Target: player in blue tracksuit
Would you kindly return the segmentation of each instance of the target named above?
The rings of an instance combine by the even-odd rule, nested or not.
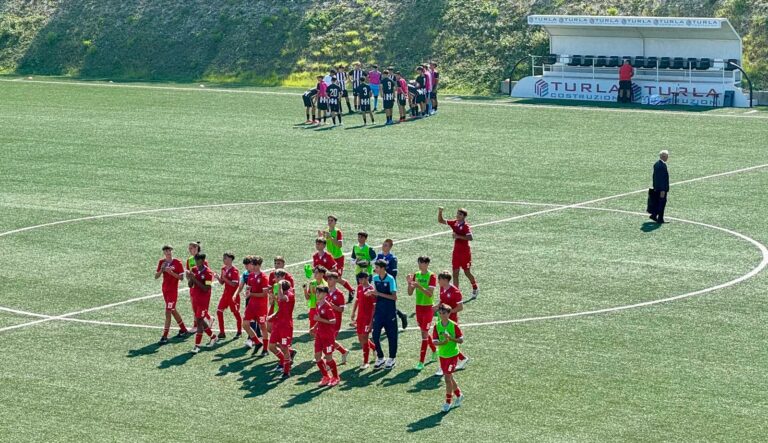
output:
[[[391,251],[394,242],[390,239],[386,239],[382,245],[382,252],[378,253],[375,260],[383,260],[387,262],[386,272],[396,280],[398,273],[398,263],[397,258]],[[403,331],[407,328],[407,317],[403,312],[398,309],[397,311],[397,315],[401,322]]]
[[[397,309],[396,305],[397,295],[397,285],[394,277],[388,274],[386,270],[387,266],[387,262],[383,260],[377,260],[374,267],[375,273],[373,280],[373,284],[375,288],[374,294],[377,298],[376,306],[374,312],[372,335],[372,339],[376,348],[377,358],[374,367],[376,370],[384,366],[387,370],[395,366],[396,360],[398,339],[397,320]],[[389,357],[385,362],[383,351],[381,345],[381,330],[383,327],[387,335]]]

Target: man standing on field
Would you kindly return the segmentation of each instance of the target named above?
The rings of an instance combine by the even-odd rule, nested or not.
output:
[[[444,207],[438,207],[438,223],[450,226],[453,231],[454,247],[452,257],[452,269],[454,285],[459,288],[459,272],[462,268],[472,287],[472,294],[469,300],[473,300],[477,298],[479,291],[475,276],[471,273],[472,259],[471,250],[469,241],[473,241],[473,235],[470,227],[466,222],[466,218],[468,214],[467,210],[462,208],[457,210],[456,219],[452,220],[448,220],[444,219],[443,215]]]
[[[665,207],[667,202],[667,196],[670,188],[669,177],[667,166],[667,162],[669,155],[668,151],[664,150],[659,153],[659,160],[654,164],[652,181],[653,179],[653,191],[655,195],[657,203],[650,217],[659,224],[665,223],[664,216]]]

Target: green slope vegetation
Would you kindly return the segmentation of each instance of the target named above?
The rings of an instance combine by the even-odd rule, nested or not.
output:
[[[224,0],[217,2],[195,0],[148,2],[141,0],[6,0],[0,7],[0,71],[98,78],[189,81],[201,79],[271,85],[308,83],[312,73],[325,70],[331,65],[356,61],[373,62],[409,69],[419,62],[434,58],[442,63],[446,87],[477,92],[491,92],[513,62],[526,54],[547,52],[547,38],[540,30],[527,26],[526,16],[533,13],[683,16],[727,16],[744,37],[745,62],[757,85],[768,88],[768,0],[613,0],[576,1],[554,0],[431,0],[417,1],[377,0]]]

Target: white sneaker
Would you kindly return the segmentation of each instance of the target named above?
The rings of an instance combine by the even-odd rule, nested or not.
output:
[[[384,365],[385,361],[383,358],[377,358],[374,364],[374,368],[377,369],[381,368],[382,365]]]
[[[216,334],[212,335],[207,345],[208,348],[214,347],[218,340],[218,338]]]
[[[453,408],[460,407],[464,398],[464,397],[463,393],[462,395],[456,398],[453,404]]]
[[[245,347],[249,349],[251,349],[254,347],[254,343],[251,338],[248,338],[245,343]]]
[[[449,412],[451,408],[451,404],[449,403],[444,403],[442,407],[442,412]]]
[[[438,367],[438,368],[434,375],[438,377],[442,377],[444,375],[443,371],[441,367]]]
[[[365,370],[369,368],[371,364],[365,363],[360,366],[361,371],[362,370]]]
[[[385,369],[392,369],[396,364],[396,359],[390,358],[389,357],[386,361],[385,365]]]
[[[189,333],[192,334],[196,334],[197,330],[197,327],[195,326],[193,327],[188,329]]]
[[[346,365],[348,356],[349,355],[349,351],[345,352],[347,353],[341,354],[340,365]]]
[[[479,288],[472,290],[470,299],[472,300],[477,299],[477,298],[479,294]]]
[[[466,358],[458,361],[456,366],[456,370],[462,370],[467,365],[470,360],[470,358],[468,357]]]
[[[192,354],[198,354],[200,352],[200,348],[197,346],[195,346],[191,351]]]

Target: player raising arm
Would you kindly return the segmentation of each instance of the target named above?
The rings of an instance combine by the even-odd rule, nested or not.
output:
[[[228,308],[235,318],[237,331],[235,338],[239,338],[242,333],[242,318],[240,314],[240,302],[239,293],[236,297],[236,292],[239,287],[239,271],[233,264],[235,257],[230,251],[223,254],[223,266],[221,270],[221,274],[214,274],[215,279],[225,288],[222,295],[217,308],[217,318],[220,331],[218,335],[219,339],[226,339],[224,319],[224,311]]]
[[[269,347],[271,352],[278,358],[283,378],[289,377],[291,368],[293,361],[293,352],[291,348],[293,333],[293,312],[295,304],[295,294],[290,282],[287,280],[280,280],[276,285],[277,291],[277,299],[278,307],[272,315],[270,319],[273,325],[269,341]],[[285,271],[281,269],[277,271],[279,278],[285,278]]]
[[[169,245],[164,245],[162,251],[164,256],[158,263],[155,275],[155,280],[163,276],[162,288],[162,292],[165,305],[165,319],[163,333],[159,343],[164,344],[168,342],[168,335],[172,316],[175,319],[179,327],[179,331],[176,337],[183,337],[188,333],[187,329],[181,317],[176,308],[179,281],[183,279],[184,273],[184,268],[181,261],[173,257],[173,247]]]
[[[462,268],[472,287],[472,295],[470,301],[478,297],[479,291],[475,276],[471,273],[472,261],[472,257],[470,243],[474,238],[470,227],[466,221],[468,214],[467,210],[463,208],[458,209],[454,220],[446,220],[443,216],[444,208],[438,207],[438,223],[447,225],[453,230],[454,246],[452,256],[452,268],[454,285],[459,288],[459,272]]]

